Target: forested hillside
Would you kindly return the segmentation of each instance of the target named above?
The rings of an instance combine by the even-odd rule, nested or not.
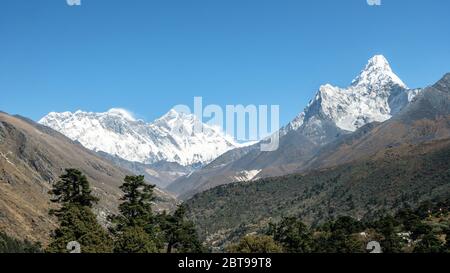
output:
[[[450,196],[450,139],[415,146],[405,145],[380,151],[373,159],[343,165],[335,168],[315,171],[309,173],[264,179],[253,182],[246,182],[220,186],[195,196],[187,202],[191,217],[198,226],[202,235],[207,241],[219,244],[224,240],[228,240],[259,229],[271,221],[277,221],[286,216],[294,216],[306,223],[313,226],[338,216],[347,215],[357,219],[370,218],[383,211],[394,212],[408,203],[412,208],[426,200],[448,200]]]

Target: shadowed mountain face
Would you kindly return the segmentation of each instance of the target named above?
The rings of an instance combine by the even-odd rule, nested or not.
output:
[[[328,128],[329,134],[320,134],[327,137],[324,146],[317,145],[305,136],[304,125],[295,131],[291,131],[281,138],[279,151],[269,153],[262,153],[255,149],[224,167],[218,167],[214,170],[210,169],[201,171],[193,174],[189,177],[177,181],[168,189],[183,192],[185,185],[200,185],[183,193],[179,198],[188,198],[197,193],[215,186],[228,183],[241,181],[236,173],[245,173],[245,170],[256,170],[257,174],[246,180],[254,180],[267,177],[272,177],[301,172],[309,170],[332,167],[358,160],[370,158],[381,150],[388,149],[405,144],[414,145],[424,142],[442,139],[450,138],[450,97],[449,84],[450,74],[446,74],[437,84],[425,89],[413,99],[411,103],[390,119],[382,123],[376,122],[367,124],[352,133],[342,131],[331,123],[322,122],[321,128]],[[181,185],[180,189],[174,188]]]
[[[348,88],[340,88],[327,84],[320,87],[316,95],[310,102],[303,112],[298,115],[290,124],[280,130],[280,145],[277,151],[271,152],[261,152],[258,144],[249,147],[236,149],[228,152],[221,156],[204,168],[186,177],[179,178],[167,188],[183,199],[189,198],[196,193],[222,184],[282,175],[297,171],[304,167],[309,165],[311,160],[321,151],[322,147],[342,138],[373,122],[383,122],[390,119],[407,107],[415,97],[421,93],[422,89],[410,89],[395,75],[386,59],[382,55],[372,57],[366,66]]]
[[[150,183],[155,185],[160,188],[165,188],[178,178],[187,175],[196,169],[191,166],[184,166],[179,164],[175,162],[169,162],[161,161],[156,163],[150,164],[145,164],[138,162],[133,162],[125,160],[117,156],[113,156],[104,152],[97,152],[98,155],[103,158],[114,163],[116,165],[137,174],[141,174],[145,176],[146,181]]]
[[[449,93],[450,87],[450,73],[447,73],[441,80],[434,85],[433,84],[433,88]]]
[[[450,92],[449,85],[450,74],[447,74],[437,83],[431,87],[425,89],[413,102],[397,115],[385,122],[380,124],[375,123],[367,125],[350,135],[344,136],[340,139],[323,147],[311,160],[307,165],[299,165],[292,171],[295,172],[310,169],[329,167],[364,158],[370,157],[379,151],[407,144],[414,145],[424,142],[449,138],[450,136]]]
[[[297,217],[307,224],[318,224],[337,216],[351,216],[357,219],[372,218],[380,211],[386,210],[392,213],[406,204],[414,207],[422,202],[432,200],[449,200],[450,196],[450,139],[411,146],[407,144],[390,149],[381,150],[371,158],[342,165],[338,167],[279,177],[265,178],[257,181],[224,185],[197,194],[186,202],[191,217],[198,226],[199,230],[206,240],[214,246],[219,247],[246,234],[264,229],[270,221],[275,222],[285,216]]]
[[[416,205],[423,201],[434,199],[449,200],[450,194],[450,74],[447,74],[436,84],[426,89],[409,105],[391,119],[382,123],[370,123],[351,134],[345,135],[319,149],[313,157],[306,162],[267,168],[259,172],[259,176],[287,173],[292,173],[286,176],[262,179],[255,181],[222,186],[197,194],[187,202],[191,209],[191,214],[200,226],[201,230],[213,241],[219,241],[239,230],[244,233],[252,231],[283,215],[294,215],[309,223],[316,223],[338,215],[350,215],[357,218],[362,218],[382,209],[393,211],[405,203]]]
[[[100,220],[104,222],[108,214],[115,213],[122,193],[119,187],[122,183],[124,177],[132,173],[120,168],[105,160],[59,133],[49,128],[23,118],[0,113],[0,229],[5,231],[9,234],[22,238],[47,242],[49,233],[55,226],[54,220],[48,216],[48,211],[52,206],[48,192],[51,188],[52,183],[56,182],[66,168],[77,168],[85,174],[90,182],[94,194],[101,199],[95,210]],[[174,198],[160,190],[156,190],[157,199],[156,210],[172,208],[175,203]]]
[[[259,174],[261,170],[269,167],[278,166],[282,166],[289,163],[309,159],[313,153],[319,146],[297,131],[292,131],[284,135],[280,140],[280,148],[273,152],[262,152],[259,144],[231,151],[220,157],[215,161],[203,168],[193,173],[186,177],[182,177],[171,184],[167,189],[172,192],[179,193],[180,199],[186,199],[198,192],[220,185],[232,182],[251,180]]]

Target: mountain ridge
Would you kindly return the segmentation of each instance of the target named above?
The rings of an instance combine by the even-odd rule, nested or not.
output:
[[[122,184],[126,175],[133,175],[129,171],[119,167],[104,159],[58,132],[20,116],[12,116],[5,113],[0,113],[0,228],[9,234],[21,238],[26,238],[32,241],[48,242],[50,231],[54,229],[56,224],[53,218],[49,216],[48,211],[55,205],[50,202],[51,197],[48,193],[52,186],[64,172],[65,168],[77,168],[85,174],[90,182],[94,195],[100,198],[100,202],[95,208],[96,215],[101,223],[105,224],[107,215],[117,212],[119,202],[122,192],[119,188]],[[156,197],[155,210],[173,209],[177,202],[174,197],[156,187],[155,192]]]
[[[265,178],[250,182],[240,182],[219,186],[197,194],[186,202],[190,216],[198,226],[198,230],[205,240],[214,247],[219,247],[242,236],[263,230],[271,222],[277,222],[283,217],[294,217],[309,225],[317,225],[340,216],[350,216],[356,219],[370,218],[385,210],[392,213],[406,205],[413,207],[422,202],[434,200],[448,200],[450,196],[450,161],[446,160],[450,157],[450,138],[415,145],[405,145],[380,151],[376,157],[328,168],[276,177]]]
[[[240,146],[232,138],[227,136],[217,129],[202,123],[198,118],[191,114],[179,113],[172,109],[164,115],[151,123],[136,119],[129,113],[123,109],[113,108],[106,112],[100,113],[77,111],[73,113],[69,112],[57,113],[51,112],[38,122],[66,135],[73,140],[77,140],[86,147],[97,152],[104,152],[113,156],[117,156],[128,161],[149,164],[161,161],[176,162],[185,166],[207,163],[229,150]]]
[[[264,169],[258,174],[261,178],[256,181],[237,182],[213,188],[196,194],[186,201],[191,216],[199,226],[199,231],[212,246],[220,246],[243,235],[259,231],[270,222],[275,222],[286,216],[293,216],[310,225],[319,224],[326,220],[341,216],[349,216],[359,219],[370,218],[382,211],[394,212],[404,206],[413,207],[421,202],[449,200],[450,196],[450,110],[450,74],[446,74],[443,78],[433,85],[424,89],[413,101],[394,117],[384,122],[376,122],[367,124],[356,131],[322,147],[316,155],[305,165],[282,166],[283,170],[272,169],[268,171],[272,176],[265,176]],[[274,177],[274,172],[280,176]]]
[[[381,55],[376,55],[369,60],[364,68],[348,88],[341,88],[326,84],[321,86],[315,96],[306,107],[291,123],[280,129],[280,146],[278,150],[270,153],[260,151],[259,147],[260,143],[244,149],[240,148],[229,151],[212,162],[214,170],[208,165],[186,177],[182,177],[174,181],[167,189],[185,199],[200,191],[219,185],[239,181],[238,174],[244,172],[254,172],[259,170],[258,175],[254,179],[271,176],[271,171],[275,175],[282,175],[298,168],[297,165],[307,164],[322,147],[373,122],[383,122],[392,118],[408,105],[421,93],[422,89],[409,89],[392,70],[386,58]],[[218,166],[219,161],[222,165]]]

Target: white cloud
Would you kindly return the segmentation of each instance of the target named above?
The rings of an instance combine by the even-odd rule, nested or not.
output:
[[[129,120],[134,121],[136,120],[135,117],[134,113],[133,113],[130,111],[123,108],[110,108],[112,109],[108,110],[108,113],[113,114],[119,115]]]

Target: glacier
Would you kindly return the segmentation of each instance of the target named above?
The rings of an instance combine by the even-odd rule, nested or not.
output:
[[[85,112],[80,110],[75,112],[52,112],[41,119],[39,123],[49,127],[80,143],[88,149],[98,152],[103,152],[130,161],[150,164],[163,161],[179,163],[184,166],[208,163],[227,151],[242,146],[231,137],[225,134],[220,129],[202,123],[197,117],[192,114],[179,113],[173,109],[160,118],[151,123],[135,119],[131,112],[119,108],[113,108],[103,113]],[[201,128],[198,132],[193,128]]]
[[[376,122],[383,122],[389,119],[397,113],[407,105],[420,93],[421,89],[409,89],[405,83],[395,74],[386,58],[382,55],[376,55],[370,59],[365,67],[347,88],[340,88],[329,84],[321,85],[315,96],[309,103],[303,112],[298,115],[295,119],[282,129],[282,135],[291,130],[299,130],[309,128],[315,128],[315,131],[325,121],[330,121],[336,125],[339,129],[350,132],[354,132],[359,128],[369,123]]]

